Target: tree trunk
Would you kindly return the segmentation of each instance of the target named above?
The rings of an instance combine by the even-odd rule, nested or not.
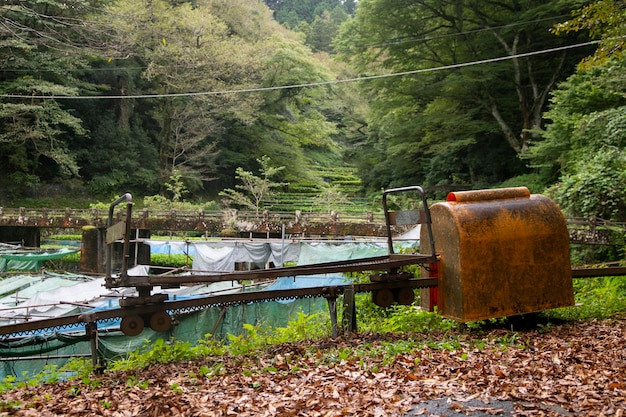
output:
[[[492,115],[498,123],[500,127],[504,134],[505,138],[510,146],[517,154],[521,154],[523,150],[522,142],[518,138],[515,133],[504,119],[501,114],[496,104],[492,102],[490,109]]]

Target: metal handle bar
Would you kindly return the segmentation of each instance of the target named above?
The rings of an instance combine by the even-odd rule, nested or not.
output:
[[[426,220],[426,224],[430,245],[431,255],[435,256],[435,244],[432,229],[432,225],[430,213],[426,196],[424,189],[420,186],[406,186],[408,187],[391,188],[393,189],[384,190],[382,202],[385,216],[388,240],[388,248],[389,254],[394,254],[391,228],[391,222],[387,202],[387,195],[394,193],[400,193],[410,191],[415,191],[419,193],[421,197]]]
[[[107,228],[113,226],[113,221],[114,207],[126,200],[127,205],[126,216],[125,233],[123,245],[123,255],[121,275],[125,276],[128,269],[128,262],[130,247],[131,218],[132,212],[132,196],[130,193],[126,193],[110,204],[107,223]],[[112,253],[111,244],[106,244],[106,279],[110,280],[111,276],[112,262]]]

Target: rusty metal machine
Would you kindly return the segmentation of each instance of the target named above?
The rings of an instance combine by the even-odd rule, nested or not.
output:
[[[337,326],[335,301],[340,294],[349,299],[359,292],[371,292],[374,303],[386,307],[393,303],[410,304],[414,301],[414,289],[421,289],[421,306],[460,321],[479,320],[534,312],[573,304],[572,271],[570,264],[568,234],[563,216],[555,203],[542,195],[532,195],[525,187],[449,193],[447,201],[429,206],[423,188],[416,186],[385,190],[382,197],[387,229],[388,255],[370,258],[259,270],[216,273],[198,271],[192,274],[177,275],[171,274],[134,276],[128,275],[128,259],[130,255],[132,196],[126,194],[111,204],[106,238],[107,246],[107,273],[104,286],[111,289],[124,287],[137,288],[137,295],[120,299],[120,309],[105,310],[73,316],[17,324],[0,328],[0,334],[10,334],[82,323],[93,333],[99,321],[121,317],[121,330],[128,336],[138,335],[146,326],[163,333],[172,325],[172,314],[185,313],[209,307],[291,298],[324,297],[328,300],[334,334]],[[318,275],[343,272],[370,272],[370,282],[354,284],[267,291],[255,291],[218,295],[209,295],[187,300],[168,300],[166,294],[153,293],[155,287],[167,287],[224,281],[252,280],[303,275]],[[394,236],[400,228],[406,228],[421,225],[420,253],[398,254],[394,252]],[[418,196],[409,210],[390,210],[391,195],[411,192]],[[122,242],[124,257],[120,272],[113,275],[111,263],[111,246]],[[126,202],[126,216],[113,222],[114,207]],[[420,279],[402,269],[408,266],[422,267]]]
[[[573,305],[572,272],[569,253],[569,238],[565,220],[558,206],[544,195],[533,195],[524,187],[501,189],[455,192],[448,194],[447,201],[435,204],[430,208],[433,224],[433,236],[422,234],[422,242],[434,238],[437,245],[438,261],[437,269],[439,281],[436,304],[439,312],[447,317],[462,321],[469,321],[517,315]],[[423,300],[426,308],[432,308],[432,292],[425,292]]]
[[[287,276],[323,274],[330,272],[372,271],[371,284],[358,289],[371,292],[373,301],[380,306],[387,307],[393,303],[410,304],[414,301],[414,288],[421,286],[426,308],[433,309],[432,296],[436,290],[438,311],[445,316],[462,322],[516,315],[573,305],[572,273],[570,264],[568,235],[565,220],[556,204],[543,195],[533,195],[524,187],[449,193],[447,200],[429,207],[423,189],[416,186],[386,190],[381,197],[387,226],[388,256],[349,261],[233,273],[174,276],[127,276],[125,263],[118,277],[107,276],[107,287],[137,287],[139,297],[122,300],[120,304],[130,310],[135,307],[162,303],[167,297],[161,294],[151,294],[153,287],[203,283],[223,280],[260,279]],[[393,228],[421,224],[421,248],[426,254],[394,254]],[[138,334],[146,324],[158,331],[168,330],[171,320],[161,309],[148,315],[132,314],[124,317],[121,328],[127,335]],[[421,208],[393,212],[389,208],[388,197],[394,193],[417,192]],[[422,265],[422,279],[416,279],[411,273],[402,272],[401,266]],[[110,228],[116,240],[124,227],[118,225]],[[432,284],[436,277],[437,289]]]

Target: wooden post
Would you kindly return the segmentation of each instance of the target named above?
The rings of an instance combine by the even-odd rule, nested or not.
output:
[[[332,335],[333,339],[338,337],[337,314],[336,303],[337,297],[335,296],[328,296],[327,299],[329,310],[331,322]]]
[[[99,366],[98,345],[98,331],[96,322],[88,322],[85,327],[86,334],[90,342],[92,363],[94,370],[98,370]]]
[[[104,256],[103,257],[104,238],[103,234],[96,226],[84,226],[82,230],[81,255],[80,260],[80,270],[85,272],[102,273],[105,271]]]
[[[348,286],[344,288],[343,316],[342,321],[343,327],[346,334],[352,333],[356,333],[357,331],[356,309],[355,302],[355,295],[354,286]]]

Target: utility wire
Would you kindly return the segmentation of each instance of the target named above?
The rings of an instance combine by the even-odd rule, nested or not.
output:
[[[426,41],[450,38],[469,35],[484,32],[491,32],[502,29],[512,28],[518,26],[524,26],[545,21],[552,21],[569,17],[571,15],[558,15],[560,16],[555,16],[537,19],[529,21],[522,21],[490,27],[480,28],[460,32],[448,33],[417,38],[407,36],[394,39],[382,40],[378,43],[358,45],[354,46],[354,49],[362,49],[383,47],[408,43],[426,42]]]
[[[421,37],[422,38],[406,37],[386,40],[378,43],[359,45],[354,46],[354,49],[360,50],[362,49],[383,47],[410,43],[425,42],[433,40],[450,38],[488,31],[492,31],[520,26],[524,26],[545,21],[552,21],[569,17],[569,15],[561,15],[557,16],[547,17],[528,21],[523,21],[485,28],[481,28],[459,32]],[[66,71],[73,72],[88,72],[111,71],[117,71],[125,69],[146,69],[147,67],[136,66],[132,67],[100,68],[82,68],[66,69]],[[2,69],[2,71],[18,73],[22,72],[24,73],[33,72],[33,69]],[[151,32],[159,37],[167,37],[167,34],[160,32]],[[39,72],[52,72],[53,70],[43,68],[35,70]],[[178,66],[161,66],[161,68],[182,68]],[[85,21],[85,23],[94,24],[98,22]]]
[[[440,71],[446,70],[486,64],[556,52],[598,44],[599,40],[592,41],[529,52],[456,64],[393,73],[359,77],[347,79],[307,83],[268,87],[262,87],[217,91],[158,94],[122,95],[88,96],[25,95],[7,94],[0,94],[0,98],[43,99],[68,99],[72,100],[81,99],[141,99],[187,97],[208,96],[262,92],[311,87],[315,87],[380,79]]]

